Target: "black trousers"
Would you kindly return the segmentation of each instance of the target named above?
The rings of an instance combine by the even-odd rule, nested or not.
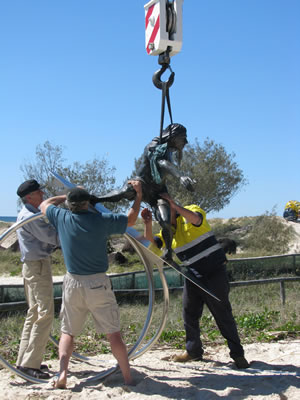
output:
[[[193,357],[197,357],[202,356],[203,352],[202,343],[200,337],[200,327],[199,322],[203,312],[204,303],[206,304],[213,316],[222,335],[227,341],[231,358],[235,358],[244,355],[244,351],[240,341],[235,321],[232,312],[232,308],[229,299],[229,292],[230,288],[225,265],[222,265],[209,276],[200,278],[207,289],[211,290],[221,301],[221,303],[207,294],[187,279],[185,281],[183,293],[183,313],[184,325],[186,333],[186,351]]]

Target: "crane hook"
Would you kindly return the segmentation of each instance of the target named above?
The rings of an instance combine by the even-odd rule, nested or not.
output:
[[[162,90],[164,85],[167,89],[172,86],[173,82],[174,82],[175,74],[172,70],[169,64],[163,64],[160,70],[156,71],[153,76],[152,79],[153,83],[158,89]],[[167,81],[161,81],[161,76],[168,68],[171,72],[171,73]]]

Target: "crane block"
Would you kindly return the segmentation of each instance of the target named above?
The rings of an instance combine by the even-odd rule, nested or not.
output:
[[[152,0],[144,5],[145,13],[145,44],[146,50],[149,55],[158,55],[166,51],[168,47],[172,49],[168,55],[172,56],[180,52],[182,45],[182,5],[184,0]]]

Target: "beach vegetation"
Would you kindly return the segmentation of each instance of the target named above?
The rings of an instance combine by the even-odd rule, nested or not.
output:
[[[280,300],[278,284],[261,285],[250,287],[244,287],[232,288],[230,298],[239,333],[243,344],[262,342],[272,342],[284,339],[289,340],[300,339],[300,317],[298,311],[300,306],[299,291],[299,282],[286,284],[286,304],[283,306]],[[182,311],[182,292],[171,292],[167,323],[155,347],[159,348],[162,346],[175,349],[185,349],[185,332],[183,328]],[[7,314],[0,314],[0,348],[1,356],[13,364],[16,362],[21,333],[25,316],[24,311]],[[142,330],[148,311],[147,301],[126,302],[124,299],[119,303],[122,333],[124,340],[129,348],[134,345]],[[88,317],[83,333],[77,338],[75,350],[81,354],[92,356],[99,354],[110,353],[110,347],[105,335],[99,335],[95,330],[92,319]],[[203,316],[201,320],[201,336],[204,346],[225,344],[225,340],[220,333],[213,318],[205,306]],[[163,300],[159,299],[155,302],[152,323],[144,341],[151,340],[160,325],[163,314]],[[49,340],[45,356],[45,360],[58,359],[57,347]],[[58,340],[60,336],[60,321],[57,313],[54,322],[52,335]]]

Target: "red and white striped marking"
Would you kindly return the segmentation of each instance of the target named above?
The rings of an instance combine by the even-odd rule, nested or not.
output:
[[[160,25],[160,3],[158,2],[149,7],[146,13],[145,18],[146,40],[146,50],[149,55],[153,50],[153,48],[149,47],[149,43],[154,43],[155,48],[156,48],[155,43],[156,39],[159,38]]]

